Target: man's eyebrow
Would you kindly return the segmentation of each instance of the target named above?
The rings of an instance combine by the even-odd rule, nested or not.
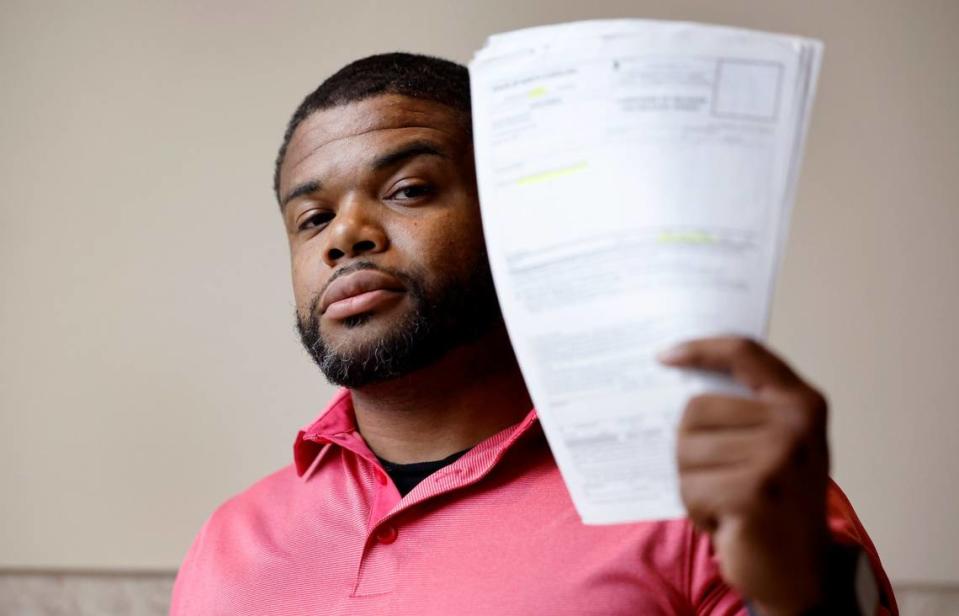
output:
[[[284,210],[288,203],[294,199],[301,196],[315,192],[321,189],[322,185],[320,181],[316,180],[310,180],[296,187],[281,200],[280,209]]]
[[[415,157],[423,155],[437,156],[446,159],[450,158],[443,149],[431,141],[425,140],[418,140],[405,144],[393,151],[380,156],[372,162],[371,167],[373,170],[378,171],[398,164]]]
[[[375,172],[390,167],[415,157],[424,155],[437,156],[446,159],[450,158],[442,148],[430,140],[417,140],[405,144],[394,150],[386,153],[374,159],[370,166]],[[288,203],[298,197],[318,191],[322,188],[322,183],[318,180],[310,180],[296,187],[281,200],[280,209],[284,210]]]

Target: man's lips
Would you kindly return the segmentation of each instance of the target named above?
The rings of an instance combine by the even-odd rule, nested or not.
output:
[[[383,272],[375,270],[361,270],[336,279],[327,288],[320,299],[320,310],[326,317],[339,320],[369,311],[401,296],[406,290],[397,279]]]

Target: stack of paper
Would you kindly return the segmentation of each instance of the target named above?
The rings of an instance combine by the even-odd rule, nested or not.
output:
[[[722,378],[659,367],[654,354],[676,342],[707,335],[730,334],[763,337],[778,261],[783,247],[821,55],[821,43],[796,37],[685,23],[618,20],[553,25],[493,36],[470,64],[476,161],[484,228],[494,279],[514,348],[552,449],[580,515],[586,523],[608,523],[682,516],[674,457],[676,426],[688,397],[707,390],[740,391]]]

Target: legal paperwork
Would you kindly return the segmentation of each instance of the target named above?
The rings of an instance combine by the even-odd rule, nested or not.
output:
[[[660,367],[655,353],[686,339],[723,334],[764,337],[776,268],[784,245],[822,49],[820,42],[790,36],[687,23],[612,19],[533,28],[492,36],[470,63],[475,153],[484,230],[495,284],[514,348],[549,442],[577,510],[587,525],[682,517],[674,455],[677,422],[689,397],[708,390],[749,395],[722,377]]]

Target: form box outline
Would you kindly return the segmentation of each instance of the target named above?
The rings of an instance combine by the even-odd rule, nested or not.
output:
[[[782,87],[784,68],[783,64],[775,61],[753,60],[734,58],[719,58],[717,62],[712,95],[712,115],[719,118],[739,119],[777,122],[782,95]],[[771,110],[768,114],[739,113],[728,111],[723,111],[720,107],[720,91],[724,66],[729,65],[761,67],[774,69],[776,73],[775,94]]]

